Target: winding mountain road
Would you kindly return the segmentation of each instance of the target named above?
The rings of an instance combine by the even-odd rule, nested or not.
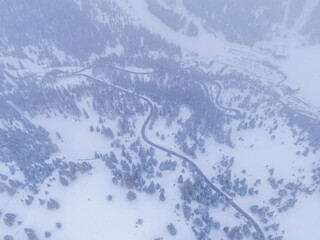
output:
[[[189,164],[189,166],[199,174],[207,185],[213,190],[225,198],[226,201],[239,213],[253,226],[258,235],[256,239],[262,240],[266,239],[262,230],[257,222],[244,210],[234,202],[232,198],[225,193],[210,181],[196,164],[190,159],[176,152],[157,144],[153,142],[147,137],[146,133],[146,129],[153,115],[154,107],[151,101],[147,98],[138,94],[108,83],[88,75],[81,72],[88,68],[88,67],[72,73],[67,73],[63,76],[56,76],[59,78],[66,78],[75,76],[79,76],[84,77],[90,80],[98,83],[118,90],[125,93],[143,100],[149,105],[150,109],[149,113],[141,128],[141,135],[144,141],[150,145],[160,150],[170,154],[183,160]],[[217,104],[221,93],[221,87],[218,83],[219,90],[215,100]],[[231,109],[237,114],[231,116],[236,117],[242,114],[236,109]],[[14,78],[12,75],[2,70],[9,78]],[[230,109],[219,106],[223,109],[230,111]],[[130,71],[130,73],[136,73],[131,71]],[[146,74],[152,74],[151,73]]]
[[[85,74],[70,74],[69,77],[76,76],[81,76],[98,83],[116,89],[125,93],[143,100],[149,105],[150,109],[148,116],[144,122],[141,129],[141,135],[144,141],[150,145],[158,149],[168,153],[181,159],[187,162],[191,168],[195,170],[203,179],[206,184],[212,189],[219,194],[224,197],[226,201],[230,203],[230,205],[246,219],[254,228],[258,235],[258,240],[264,240],[266,239],[262,230],[259,225],[249,214],[233,201],[234,200],[230,197],[210,181],[196,164],[190,159],[180,154],[153,142],[147,137],[146,133],[146,129],[152,117],[154,109],[152,102],[148,98],[114,85],[110,84],[106,82]],[[221,93],[221,89],[216,97],[218,98]]]
[[[273,70],[277,72],[278,74],[282,76],[282,80],[281,80],[276,84],[274,85],[277,87],[278,87],[284,82],[287,80],[287,75],[281,71],[280,71],[278,67],[276,67],[272,64],[269,62],[265,61],[261,61],[260,63],[267,67],[268,67]]]
[[[218,83],[216,81],[212,82],[217,86],[218,86],[218,94],[216,96],[215,101],[218,106],[222,109],[226,111],[231,111],[235,113],[234,115],[230,114],[229,114],[225,112],[225,116],[226,115],[233,118],[238,119],[242,118],[241,117],[241,112],[239,110],[231,108],[227,108],[219,104],[219,100],[222,90],[222,86]]]
[[[239,110],[231,108],[228,108],[223,106],[219,103],[219,99],[221,95],[222,91],[222,87],[221,84],[215,81],[211,82],[216,85],[218,88],[218,92],[216,96],[214,101],[216,106],[218,106],[219,109],[223,111],[224,115],[225,115],[232,118],[236,119],[240,119],[241,117],[241,113]],[[198,81],[199,84],[203,86],[207,95],[210,96],[209,92],[208,87],[205,83]],[[230,112],[232,112],[235,114],[230,114]]]

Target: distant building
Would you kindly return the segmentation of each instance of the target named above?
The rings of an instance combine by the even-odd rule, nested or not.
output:
[[[273,56],[276,58],[281,58],[283,59],[288,57],[288,49],[286,45],[284,44],[280,45],[275,45],[273,52]]]
[[[294,89],[288,86],[284,86],[282,89],[285,93],[290,94],[294,94],[296,93],[301,89],[299,88]]]

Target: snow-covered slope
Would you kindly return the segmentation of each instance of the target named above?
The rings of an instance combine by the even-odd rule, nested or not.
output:
[[[3,0],[0,4],[0,236],[4,240],[20,239],[158,239],[304,239],[319,240],[320,233],[316,226],[319,221],[320,175],[320,125],[319,70],[318,65],[320,36],[318,30],[320,0],[259,1],[255,0],[233,1],[147,0],[73,0],[15,1]]]

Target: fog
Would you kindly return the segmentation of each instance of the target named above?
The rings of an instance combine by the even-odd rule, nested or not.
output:
[[[73,240],[128,239],[193,239],[316,240],[320,239],[320,231],[317,225],[320,221],[320,77],[320,0],[130,0],[0,0],[0,239],[8,240],[67,239]]]

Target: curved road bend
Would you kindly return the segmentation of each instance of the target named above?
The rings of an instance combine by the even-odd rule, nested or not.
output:
[[[227,108],[221,105],[220,106],[219,99],[222,91],[222,87],[219,82],[213,81],[213,85],[214,84],[218,86],[218,92],[214,100],[215,104],[221,109],[224,111],[224,115],[225,115],[232,118],[236,119],[240,119],[241,117],[241,112],[239,110],[231,108]],[[208,91],[208,86],[204,83],[200,81],[197,81],[198,83],[204,87],[205,91],[207,96],[210,97],[209,90]],[[231,114],[226,111],[230,111],[235,113],[236,114]]]
[[[226,113],[224,114],[226,115],[233,118],[238,119],[242,118],[241,117],[241,112],[239,110],[231,108],[227,108],[219,104],[219,100],[222,90],[222,86],[218,83],[216,81],[212,82],[218,86],[218,94],[216,96],[215,101],[217,105],[224,110],[228,111],[232,111],[236,114],[235,115],[231,115]]]
[[[239,110],[230,108],[227,108],[219,104],[219,99],[222,91],[222,87],[217,81],[212,82],[218,86],[218,93],[215,99],[215,104],[219,106],[223,111],[224,109],[224,115],[228,116],[232,118],[238,119],[241,117],[241,113]],[[109,66],[109,67],[114,69],[120,71],[133,74],[143,75],[147,75],[157,73],[156,71],[150,72],[136,72],[124,69],[119,68],[114,66]],[[205,91],[208,97],[210,97],[210,96],[207,85],[204,83],[200,81],[196,81],[205,88]],[[235,113],[234,115],[232,114],[227,113],[226,111],[231,111]]]
[[[226,201],[231,202],[231,206],[243,216],[248,222],[252,224],[256,231],[259,235],[259,239],[264,240],[266,239],[262,230],[256,221],[246,212],[234,202],[230,197],[211,182],[194,162],[188,158],[182,155],[164,147],[152,142],[147,138],[146,133],[146,128],[152,117],[154,109],[152,102],[147,98],[137,94],[121,88],[108,83],[85,74],[80,73],[87,68],[85,68],[80,70],[73,73],[69,73],[64,77],[81,76],[85,77],[91,80],[123,92],[141,99],[145,101],[150,107],[150,111],[148,116],[143,124],[141,129],[141,133],[143,140],[152,146],[179,158],[185,161],[203,178],[207,185],[211,187],[214,191],[218,193],[226,199]],[[221,87],[218,83],[219,87],[219,91],[216,97],[217,104],[221,93]],[[228,110],[232,110],[232,109],[228,109],[221,106],[221,108]],[[12,77],[10,74],[6,74],[11,78]],[[63,79],[63,75],[58,77]],[[238,110],[233,109],[236,113]],[[150,74],[149,72],[144,74]],[[130,73],[135,73],[134,71]],[[2,71],[6,73],[6,71]]]
[[[276,67],[270,63],[266,61],[260,61],[264,66],[269,67],[269,68],[274,70],[280,74],[283,78],[282,80],[278,82],[275,86],[277,87],[281,86],[279,85],[281,84],[287,80],[287,75],[281,71]]]
[[[214,191],[218,193],[226,199],[226,201],[231,202],[231,206],[245,218],[248,222],[252,224],[256,231],[259,235],[259,240],[264,240],[266,239],[262,230],[256,221],[245,211],[234,202],[231,197],[230,197],[211,182],[194,162],[188,158],[184,156],[169,149],[152,142],[146,135],[146,128],[152,117],[154,109],[152,102],[147,98],[145,97],[108,83],[85,74],[73,74],[68,77],[75,76],[82,76],[99,83],[118,90],[123,92],[141,99],[145,101],[150,106],[150,111],[148,116],[143,124],[141,129],[141,133],[143,140],[152,146],[179,158],[185,161],[203,178],[207,185],[211,187]]]
[[[222,87],[221,84],[214,80],[213,80],[209,82],[212,83],[218,86],[218,92],[214,100],[214,104],[218,106],[218,108],[222,109],[224,111],[224,115],[236,119],[240,119],[241,117],[241,113],[240,111],[236,109],[230,108],[225,107],[219,104],[219,99],[222,91]],[[204,90],[207,97],[210,98],[210,95],[208,87],[204,81],[199,80],[195,80],[196,82],[202,86]],[[233,114],[231,114],[227,112],[230,111],[235,113]],[[190,67],[189,67],[185,70],[189,70],[190,72]],[[200,69],[200,70],[204,75],[204,71]],[[214,64],[213,63],[211,60],[210,65]],[[223,69],[226,68],[225,66]]]

